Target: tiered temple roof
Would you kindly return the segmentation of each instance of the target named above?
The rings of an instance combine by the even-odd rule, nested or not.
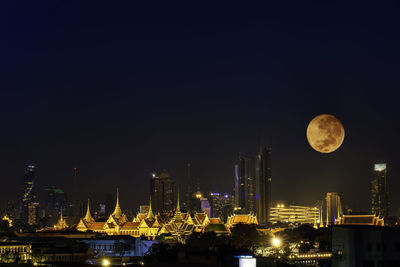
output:
[[[258,221],[256,215],[252,213],[248,214],[235,214],[228,217],[226,225],[229,228],[233,227],[234,225],[239,223],[248,224],[258,224]]]
[[[113,212],[105,222],[96,222],[90,213],[89,200],[85,217],[81,218],[77,226],[77,230],[82,231],[90,231],[112,235],[130,235],[136,237],[144,236],[149,239],[153,239],[162,234],[169,234],[175,239],[184,243],[185,238],[193,232],[203,232],[212,230],[221,235],[229,234],[229,227],[237,223],[258,223],[254,214],[240,215],[234,215],[229,217],[226,225],[218,218],[209,219],[206,213],[194,213],[193,216],[188,212],[182,213],[180,209],[179,196],[179,191],[175,212],[159,213],[155,214],[152,209],[151,198],[148,213],[139,213],[134,217],[132,221],[128,221],[120,206],[118,189],[117,192],[117,199],[115,208]]]

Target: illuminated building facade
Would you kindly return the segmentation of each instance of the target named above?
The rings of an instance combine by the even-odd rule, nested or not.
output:
[[[226,224],[225,224],[228,229],[232,228],[234,225],[239,224],[258,224],[258,221],[256,215],[252,213],[248,213],[250,214],[234,214],[228,217]]]
[[[21,207],[20,212],[21,210],[21,216],[20,216],[25,222],[30,224],[32,225],[36,223],[36,216],[34,219],[34,216],[33,209],[38,206],[38,205],[34,191],[35,166],[33,165],[28,165],[26,170],[24,174],[24,180],[23,193]],[[32,222],[35,220],[35,223]],[[35,205],[33,204],[36,203]]]
[[[283,222],[297,224],[306,224],[319,225],[320,211],[318,207],[304,206],[292,205],[278,204],[270,209],[270,222],[272,223]]]
[[[68,223],[67,225],[66,221],[63,216],[62,209],[60,212],[60,217],[58,221],[53,227],[55,230],[64,230],[68,228]]]
[[[256,213],[258,220],[260,224],[264,224],[270,221],[269,217],[272,204],[272,182],[271,161],[271,157],[272,149],[265,147],[261,147],[259,153],[256,158],[255,166],[256,180]]]
[[[0,242],[0,259],[3,259],[2,255],[15,256],[12,258],[17,259],[19,259],[24,262],[31,259],[31,254],[32,252],[31,245],[20,242],[15,242],[9,241],[11,242]]]
[[[7,222],[10,228],[13,226],[13,221],[9,216],[5,215],[4,215],[2,219],[2,220]]]
[[[91,215],[89,203],[88,204],[85,218],[81,218],[76,228],[79,231],[90,231],[112,235],[130,235],[134,237],[138,237],[143,236],[150,240],[154,240],[158,235],[165,234],[171,234],[174,239],[183,242],[184,239],[194,231],[197,232],[203,232],[210,222],[206,213],[194,213],[193,217],[188,213],[182,213],[179,204],[179,194],[175,212],[159,213],[154,213],[152,209],[152,201],[150,201],[149,209],[147,213],[139,213],[130,222],[122,211],[119,204],[118,191],[117,193],[117,199],[114,211],[106,221],[98,222]]]
[[[386,164],[382,163],[383,164],[374,164],[374,176],[371,182],[371,195],[372,213],[380,218],[386,218],[388,215],[389,202],[388,201],[387,180],[386,175],[387,171]]]
[[[384,226],[384,219],[378,217],[372,214],[373,215],[343,215],[337,219],[335,224],[342,225],[361,225],[380,226]]]
[[[326,194],[326,221],[325,225],[332,225],[336,223],[334,222],[342,216],[341,200],[339,194],[335,192],[330,192]]]
[[[39,203],[37,202],[31,202],[29,203],[28,204],[28,219],[27,223],[30,225],[37,225],[39,220]]]
[[[203,197],[200,199],[201,203],[201,211],[207,214],[208,217],[212,216],[211,215],[211,207],[208,199]]]
[[[237,197],[235,200],[236,202],[236,207],[243,211],[248,213],[255,212],[256,207],[255,198],[255,177],[254,160],[250,158],[245,158],[239,154],[238,162],[235,166],[235,181],[238,181],[235,185],[235,190]]]
[[[151,174],[150,187],[150,194],[152,198],[154,204],[153,205],[155,212],[165,212],[172,211],[174,207],[175,185],[175,181],[170,177],[169,173],[164,169],[160,174],[156,173],[155,172]]]
[[[224,222],[227,220],[228,216],[234,212],[234,196],[226,193],[224,194],[217,192],[211,192],[208,197],[211,209],[211,217],[214,218],[219,218]]]
[[[272,205],[272,189],[271,154],[272,152],[271,148],[261,147],[258,155],[253,158],[248,158],[242,157],[239,153],[239,159],[234,168],[235,180],[235,210],[241,213],[255,213],[260,224],[266,224],[269,220],[269,216]]]

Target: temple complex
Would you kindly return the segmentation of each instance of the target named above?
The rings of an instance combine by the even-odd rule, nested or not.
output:
[[[220,234],[229,234],[229,228],[236,223],[240,223],[257,224],[257,220],[254,214],[242,215],[233,215],[229,217],[226,225],[219,219],[210,219],[205,212],[196,212],[192,215],[188,212],[181,212],[179,201],[179,192],[175,212],[159,213],[154,213],[152,207],[151,198],[148,212],[144,213],[138,213],[131,222],[123,212],[119,203],[119,195],[117,189],[117,196],[116,205],[114,211],[105,222],[96,222],[91,215],[89,201],[88,202],[87,209],[85,217],[80,219],[76,229],[83,232],[90,231],[112,235],[129,235],[135,237],[139,237],[143,236],[150,240],[154,240],[158,236],[165,235],[170,236],[177,241],[184,242],[185,238],[195,231],[201,233],[217,227]]]

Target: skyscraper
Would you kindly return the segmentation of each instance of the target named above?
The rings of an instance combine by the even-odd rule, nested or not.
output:
[[[29,220],[29,214],[30,206],[33,207],[37,208],[38,205],[34,191],[34,187],[35,167],[34,165],[28,165],[26,170],[24,174],[24,178],[23,193],[21,205],[20,210],[21,214],[20,218],[24,220],[27,224]],[[34,205],[33,204],[33,203],[37,203],[37,205]]]
[[[35,201],[28,203],[28,210],[27,223],[30,225],[37,225],[39,221],[39,203]]]
[[[262,147],[261,146],[259,154],[256,156],[255,165],[256,193],[256,213],[259,224],[264,224],[269,222],[269,218],[270,210],[272,206],[272,194],[271,185],[272,181],[271,164],[271,158],[272,148]]]
[[[326,194],[326,225],[332,225],[336,223],[334,222],[342,216],[342,211],[341,200],[339,194],[335,192],[330,192]]]
[[[388,199],[387,183],[386,172],[387,174],[386,162],[381,164],[374,164],[374,174],[373,178],[371,182],[371,195],[372,213],[378,217],[385,219],[388,215],[389,202]]]
[[[245,158],[239,154],[238,162],[235,166],[235,195],[237,196],[235,200],[236,202],[236,207],[243,211],[250,213],[256,211],[255,194],[256,187],[255,182],[255,177],[254,160],[251,158]]]
[[[226,221],[228,216],[232,214],[234,210],[234,196],[226,193],[224,194],[217,192],[212,192],[208,197],[210,203],[211,209],[211,216],[209,217],[215,218],[219,218],[224,222]]]
[[[174,209],[174,205],[175,181],[170,177],[169,173],[165,170],[164,170],[159,174],[155,172],[151,173],[150,186],[150,194],[152,198],[153,203],[153,209],[157,212],[162,212],[171,211]]]
[[[57,221],[60,215],[61,210],[66,210],[67,208],[67,200],[66,195],[63,190],[60,189],[55,187],[56,186],[53,186],[45,188],[45,213],[48,220],[51,225],[55,224]]]

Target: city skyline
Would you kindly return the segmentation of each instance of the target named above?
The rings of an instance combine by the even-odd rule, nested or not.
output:
[[[392,214],[388,213],[387,207],[390,207],[390,197],[388,194],[386,180],[386,163],[380,163],[378,164],[374,164],[374,174],[371,178],[370,181],[372,185],[370,195],[369,201],[372,201],[371,206],[364,210],[359,210],[347,202],[347,197],[341,192],[339,192],[340,198],[345,197],[346,201],[345,204],[345,208],[350,210],[350,212],[358,213],[358,212],[375,214],[380,217],[385,216],[383,217],[392,216],[397,216],[397,214]],[[149,173],[149,182],[150,190],[148,196],[153,199],[153,206],[155,207],[155,211],[173,211],[174,207],[175,199],[181,188],[187,189],[187,185],[183,184],[179,185],[176,184],[175,179],[171,178],[169,172],[165,169],[158,171],[153,171]],[[63,190],[52,186],[47,186],[44,190],[44,192],[36,192],[33,186],[28,186],[29,194],[34,196],[34,201],[29,201],[38,205],[41,201],[40,209],[36,209],[37,215],[39,210],[44,212],[46,209],[46,217],[47,215],[47,208],[52,208],[52,206],[49,207],[48,195],[48,190],[53,190],[58,193],[64,194]],[[256,180],[260,179],[257,168],[262,165],[257,163],[257,159],[261,156],[261,152],[265,150],[268,152],[268,161],[270,162],[271,158],[271,148],[266,148],[260,147],[261,151],[255,158],[244,158],[239,152],[239,162],[246,160],[246,175],[254,176]],[[383,185],[385,189],[381,194],[385,194],[385,201],[382,205],[387,208],[383,213],[377,209],[374,205],[379,200],[376,195],[377,190],[373,186],[375,182],[377,171],[384,171],[384,178],[385,180]],[[236,199],[241,194],[247,194],[247,187],[245,192],[243,191],[237,195],[235,190],[240,190],[237,186],[238,177],[236,171],[239,165],[235,164],[234,166],[235,174],[233,181],[232,179],[233,189],[232,191],[213,190],[207,189],[200,190],[204,197],[210,199],[214,193],[212,192],[224,192],[224,194],[230,194]],[[86,196],[92,196],[92,200],[95,199],[96,207],[99,205],[103,205],[110,200],[105,200],[104,197],[109,198],[111,196],[111,206],[114,206],[114,202],[116,199],[111,192],[107,192],[104,194],[102,193],[93,195],[93,193],[86,194]],[[246,201],[242,203],[234,201],[232,204],[241,209],[241,212],[258,214],[258,208],[256,208],[256,203],[250,204],[254,207],[249,210],[247,202],[250,201],[254,202],[258,199],[255,195],[253,201],[247,197],[245,199]],[[26,192],[27,180],[29,185],[33,185],[35,181],[33,178],[35,176],[34,171],[37,167],[33,165],[28,165],[25,172],[24,192]],[[23,208],[28,202],[25,193],[21,195],[22,201],[19,199],[11,199],[16,207],[17,213],[21,213],[21,216],[25,216]],[[274,203],[280,203],[284,202],[293,205],[304,205],[304,202],[297,202],[290,199],[273,198],[268,201],[271,208]],[[155,188],[164,188],[166,185],[159,186],[155,186],[154,181],[158,180],[162,181],[167,179],[169,186],[165,194],[162,190],[160,197],[155,194]],[[68,199],[63,195],[64,201],[68,201],[69,205],[73,205],[69,208],[65,207],[62,209],[67,210],[69,209],[75,214],[77,212],[74,201],[78,199]],[[123,209],[134,213],[139,211],[140,205],[146,205],[146,201],[141,201],[139,206],[129,206]],[[312,203],[306,203],[307,205],[315,207],[319,206],[318,202],[325,202],[325,195],[317,199],[314,199]],[[197,198],[196,189],[198,193],[200,183],[198,186],[193,188],[191,198],[193,199]],[[259,186],[254,181],[252,191],[260,191]],[[83,209],[84,201],[80,198],[80,209]],[[196,210],[196,209],[192,202],[189,209],[192,211]],[[183,197],[182,206],[185,206],[187,199]],[[94,209],[95,212],[99,212],[101,216],[100,207]],[[56,218],[62,210],[60,209],[56,211]],[[321,194],[337,194],[337,192],[334,193],[324,192]],[[271,170],[269,170],[269,174],[265,177],[271,177]],[[35,195],[43,195],[41,200]],[[67,202],[59,202],[63,205],[66,205]],[[7,206],[2,209],[5,210],[8,208],[9,202]],[[132,195],[130,198],[128,203],[132,201]],[[190,165],[192,164],[187,162],[185,165]],[[106,210],[110,210],[107,204]],[[270,163],[267,168],[271,169]],[[269,188],[271,188],[271,182],[270,180]],[[266,223],[270,219],[265,219]],[[107,211],[105,215],[110,214]],[[343,214],[341,210],[339,214]],[[162,205],[167,205],[166,208]],[[245,184],[248,188],[249,185]],[[116,188],[118,191],[118,186]],[[255,162],[251,161],[255,160]],[[271,195],[269,195],[270,199]],[[269,214],[268,209],[267,212]],[[233,213],[232,209],[231,213]]]
[[[372,3],[350,1],[343,5],[332,1],[307,2],[295,1],[215,1],[211,3],[187,1],[178,2],[164,1],[0,1],[0,197],[0,265],[49,266],[309,266],[400,266],[400,167],[398,153],[400,146],[399,76],[400,64],[400,3],[395,1]]]
[[[80,198],[85,199],[83,192],[109,193],[110,181],[136,197],[128,200],[128,194],[122,194],[123,201],[135,208],[147,199],[148,173],[155,169],[167,169],[180,185],[185,181],[185,162],[191,162],[193,176],[199,179],[204,189],[231,192],[234,174],[233,167],[239,152],[254,156],[260,144],[273,147],[273,198],[309,205],[329,192],[341,192],[355,210],[370,210],[370,183],[375,163],[387,162],[387,181],[390,199],[390,213],[395,215],[400,205],[400,196],[393,191],[400,186],[397,153],[400,141],[397,137],[399,123],[396,92],[399,82],[397,72],[400,55],[397,48],[400,43],[395,33],[400,22],[398,8],[384,5],[379,7],[352,3],[346,9],[325,3],[309,8],[299,4],[268,6],[262,3],[248,3],[197,7],[191,4],[179,6],[165,3],[154,6],[128,4],[124,7],[83,4],[79,10],[71,4],[28,4],[21,7],[15,3],[2,3],[1,16],[8,21],[9,27],[1,29],[5,41],[0,45],[3,57],[0,67],[2,71],[2,141],[0,177],[6,185],[0,195],[0,202],[4,203],[20,194],[22,174],[28,163],[37,166],[37,188],[40,192],[47,186],[55,186],[66,190],[73,176],[73,168],[78,168]],[[346,137],[341,147],[332,154],[322,155],[312,150],[306,139],[306,128],[311,119],[322,113],[334,114],[346,128]],[[69,14],[67,21],[61,14]]]

